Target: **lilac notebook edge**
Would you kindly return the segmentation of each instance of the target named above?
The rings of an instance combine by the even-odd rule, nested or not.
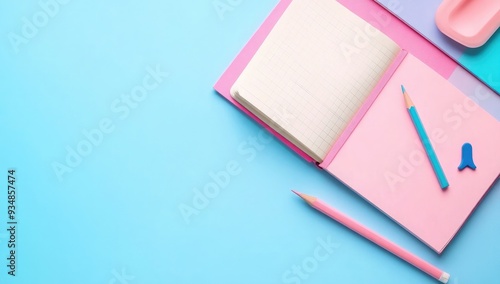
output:
[[[430,38],[412,24],[411,24],[404,18],[399,15],[393,10],[389,7],[385,5],[382,0],[372,0],[376,3],[381,7],[390,13],[421,36],[451,59],[458,65],[457,68],[461,68],[467,72],[470,76],[478,80],[494,93],[500,96],[500,90],[493,86],[478,75],[477,75],[460,61],[459,58],[453,55],[445,48]],[[464,53],[468,49],[464,46],[460,52]],[[461,45],[458,42],[457,45]]]

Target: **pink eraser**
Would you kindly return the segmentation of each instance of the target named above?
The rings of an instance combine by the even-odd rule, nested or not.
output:
[[[473,48],[480,47],[493,35],[500,25],[500,1],[496,0],[444,0],[436,12],[435,20],[438,27],[443,33],[452,39],[465,46]]]

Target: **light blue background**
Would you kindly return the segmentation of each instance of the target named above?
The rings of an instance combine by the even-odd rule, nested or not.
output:
[[[18,194],[17,277],[7,276],[6,192],[0,194],[0,283],[116,283],[123,284],[166,283],[286,283],[282,276],[294,266],[309,262],[319,246],[318,239],[331,239],[335,248],[299,283],[436,283],[430,277],[309,208],[289,190],[293,188],[316,195],[430,262],[453,274],[450,283],[493,283],[500,279],[500,241],[500,187],[496,184],[443,254],[439,256],[366,202],[328,175],[305,162],[278,141],[254,142],[252,137],[267,137],[259,126],[211,90],[214,83],[275,5],[276,1],[221,1],[232,8],[219,16],[212,0],[192,1],[73,1],[63,5],[34,36],[18,46],[17,54],[9,39],[13,34],[22,35],[23,17],[31,19],[42,9],[37,1],[0,3],[0,109],[2,144],[0,154],[0,179],[7,178],[7,168],[16,168]],[[195,189],[201,189],[212,181],[210,174],[224,170],[228,163],[238,163],[238,174],[187,223],[179,209],[182,204],[192,206]],[[81,132],[97,128],[104,118],[114,126],[78,165],[59,179],[53,169],[53,162],[65,163],[68,145],[74,149],[87,138]],[[122,95],[141,85],[149,67],[158,67],[170,75],[127,115],[111,107]]]

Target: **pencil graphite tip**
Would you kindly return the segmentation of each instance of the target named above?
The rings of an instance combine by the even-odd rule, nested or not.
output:
[[[301,193],[298,192],[294,190],[291,191],[296,194],[309,204],[312,205],[316,199],[315,197],[311,196]]]
[[[402,91],[405,101],[406,106],[409,110],[413,105],[414,107],[414,105],[411,99],[406,91],[405,87],[402,85],[401,84]]]

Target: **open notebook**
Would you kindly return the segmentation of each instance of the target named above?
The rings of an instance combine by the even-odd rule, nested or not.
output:
[[[269,125],[274,125],[277,131],[317,161],[322,161],[331,147],[365,101],[400,51],[398,45],[376,29],[335,1],[317,1],[297,0],[292,3],[231,89],[232,96]]]
[[[283,0],[268,20],[277,17],[275,24],[265,38],[255,47],[255,43],[262,34],[257,34],[244,50],[237,64],[245,64],[242,72],[235,77],[226,73],[216,85],[216,89],[237,105],[241,104],[247,112],[284,137],[287,144],[308,160],[313,161],[340,180],[440,254],[500,174],[500,123],[433,70],[415,57],[403,50],[392,40],[334,0]],[[417,108],[450,184],[446,191],[441,190],[406,108],[400,87],[401,83],[405,85]],[[474,171],[458,171],[462,146],[466,142],[473,144],[475,161],[478,168]],[[249,57],[247,47],[256,48],[256,52]],[[229,96],[225,94],[228,82],[232,82]]]

